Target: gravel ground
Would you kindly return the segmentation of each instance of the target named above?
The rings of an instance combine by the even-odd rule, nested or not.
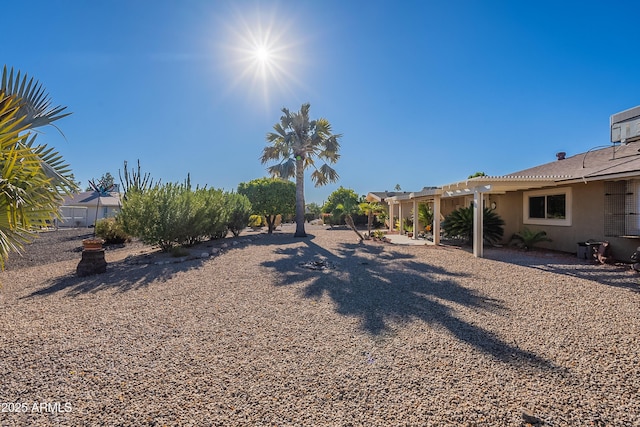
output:
[[[44,265],[11,269],[0,274],[0,404],[0,425],[153,425],[232,426],[291,425],[384,426],[459,425],[640,426],[640,278],[625,267],[592,265],[562,254],[486,249],[484,259],[474,258],[468,251],[449,247],[401,246],[369,242],[359,245],[353,232],[308,226],[309,239],[295,239],[288,227],[276,235],[250,235],[198,247],[195,251],[215,252],[211,257],[176,263],[154,262],[167,259],[139,246],[107,250],[108,272],[81,279],[73,274],[81,254]]]

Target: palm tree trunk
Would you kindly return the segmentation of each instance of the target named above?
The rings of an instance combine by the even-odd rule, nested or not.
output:
[[[363,235],[358,231],[356,227],[352,217],[351,214],[346,214],[345,217],[345,223],[356,233],[360,240],[361,241],[365,240]]]
[[[304,224],[305,204],[304,195],[304,161],[301,155],[296,158],[296,231],[293,237],[306,237],[306,234]]]

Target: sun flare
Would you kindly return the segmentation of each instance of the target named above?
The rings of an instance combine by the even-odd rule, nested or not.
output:
[[[270,14],[262,14],[257,10],[253,15],[245,13],[238,13],[236,18],[227,23],[229,34],[224,48],[228,54],[230,71],[233,76],[233,88],[244,87],[253,95],[261,93],[264,98],[265,102],[276,92],[290,92],[299,82],[295,75],[298,73],[300,39],[292,36],[292,30],[288,25],[283,25],[276,19],[277,15],[275,10]]]

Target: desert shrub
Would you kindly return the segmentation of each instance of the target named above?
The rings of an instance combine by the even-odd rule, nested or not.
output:
[[[248,226],[251,227],[256,228],[261,227],[265,225],[265,221],[261,215],[255,215],[255,214],[249,216]]]
[[[212,239],[220,239],[226,237],[229,230],[228,226],[229,218],[229,214],[225,198],[225,193],[221,190],[211,188],[209,189],[201,189],[200,193],[204,200],[206,221],[204,224],[204,228],[202,231],[202,235]]]
[[[252,207],[250,201],[245,195],[231,192],[225,195],[225,199],[228,219],[227,226],[234,236],[238,236],[244,228],[248,225]]]
[[[119,217],[126,232],[134,236],[139,237],[142,242],[159,246],[164,251],[168,251],[179,239],[180,219],[177,214],[179,210],[177,206],[180,187],[175,184],[156,185],[144,192],[134,191],[129,193],[127,198],[124,202]]]
[[[455,237],[462,238],[471,244],[473,241],[473,207],[463,207],[454,211],[447,216],[442,224],[442,228],[445,234],[450,237]],[[498,242],[502,237],[504,233],[504,221],[492,210],[484,208],[483,213],[483,234],[485,242],[491,244]]]
[[[245,195],[234,193],[226,193],[221,190],[212,188],[198,188],[192,190],[188,178],[184,184],[171,184],[158,185],[145,191],[130,191],[120,214],[124,229],[132,235],[140,238],[144,243],[158,245],[166,252],[176,245],[189,246],[208,238],[213,239],[224,238],[230,230],[236,236],[246,227],[250,220],[251,204]]]
[[[131,237],[125,232],[121,223],[115,218],[107,218],[97,221],[95,227],[95,232],[96,236],[102,238],[106,244],[120,244],[131,241]]]

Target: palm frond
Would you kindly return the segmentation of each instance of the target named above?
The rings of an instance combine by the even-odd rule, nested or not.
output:
[[[7,95],[17,97],[20,101],[19,111],[18,116],[21,123],[31,128],[42,127],[71,114],[72,113],[63,113],[67,107],[59,106],[52,107],[49,95],[38,81],[23,75],[18,71],[14,79],[14,71],[12,67],[9,72],[5,64],[3,69],[2,80],[0,91]]]

